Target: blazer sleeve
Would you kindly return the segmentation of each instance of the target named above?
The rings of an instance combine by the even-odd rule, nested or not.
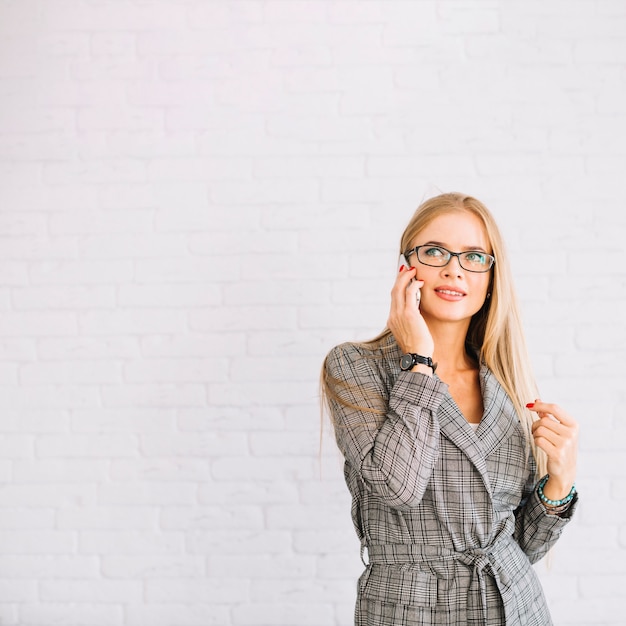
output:
[[[444,396],[447,386],[439,379],[419,373],[401,372],[394,382],[383,372],[385,358],[378,352],[369,352],[353,344],[343,344],[330,351],[325,363],[325,373],[332,390],[329,401],[337,443],[348,464],[357,470],[368,491],[385,501],[388,506],[399,509],[406,509],[416,506],[422,498],[439,453],[439,425],[436,414]]]
[[[532,563],[539,561],[555,544],[577,508],[578,494],[575,494],[574,499],[566,511],[560,515],[554,515],[548,514],[538,495],[536,475],[533,470],[526,486],[524,496],[520,505],[515,512],[515,538]],[[530,465],[534,467],[534,462]]]

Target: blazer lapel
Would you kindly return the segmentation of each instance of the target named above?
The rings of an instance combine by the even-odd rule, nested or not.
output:
[[[493,374],[485,365],[481,365],[479,373],[484,410],[483,415],[476,433],[467,421],[447,391],[438,413],[441,434],[461,450],[475,466],[481,475],[488,493],[492,495],[486,463],[486,458],[496,450],[500,444],[513,434],[519,422],[511,401]],[[389,351],[386,356],[388,360],[390,377],[389,384],[391,389],[400,372],[399,364],[400,350],[391,335],[388,344]]]
[[[438,415],[441,434],[449,440],[464,453],[475,466],[483,478],[483,481],[488,492],[491,496],[491,489],[488,476],[484,451],[477,436],[470,425],[462,414],[449,393],[447,393],[439,409]]]
[[[518,423],[518,419],[512,403],[510,399],[489,369],[481,364],[480,371],[480,380],[484,410],[481,422],[475,432],[462,414],[451,396],[447,393],[438,414],[442,434],[464,452],[480,473],[487,490],[491,496],[491,488],[485,459],[492,454],[500,445],[514,433]]]
[[[501,444],[513,435],[520,422],[512,402],[491,371],[483,365],[480,370],[480,380],[483,399],[484,411],[483,416],[476,433],[478,439],[486,457],[490,456]]]

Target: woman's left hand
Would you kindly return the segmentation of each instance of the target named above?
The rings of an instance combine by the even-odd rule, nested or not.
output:
[[[547,454],[547,467],[549,479],[543,489],[546,497],[555,500],[563,499],[570,491],[575,481],[578,439],[578,423],[558,405],[537,400],[526,407],[538,414],[539,418],[531,427],[536,446]]]

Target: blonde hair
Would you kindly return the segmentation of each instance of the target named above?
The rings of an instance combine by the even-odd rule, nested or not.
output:
[[[494,218],[486,206],[473,197],[457,193],[446,193],[427,200],[414,213],[401,238],[399,252],[403,253],[411,248],[411,244],[422,230],[440,215],[462,211],[471,213],[480,219],[484,227],[496,261],[493,267],[489,290],[491,294],[482,307],[472,318],[466,338],[466,348],[477,355],[480,361],[490,369],[512,401],[525,433],[527,443],[533,453],[539,477],[545,475],[547,461],[544,453],[535,446],[530,427],[535,418],[525,405],[538,397],[537,388],[528,355],[518,303],[503,240]],[[338,381],[330,378],[324,362],[321,384],[323,401],[327,406],[330,400],[346,404],[337,390]],[[386,327],[379,335],[371,340],[360,344],[362,348],[373,351],[381,350],[392,332]]]

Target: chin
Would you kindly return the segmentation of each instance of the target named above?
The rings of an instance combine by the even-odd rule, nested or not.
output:
[[[481,308],[476,309],[473,307],[470,309],[458,307],[454,309],[451,307],[440,307],[442,306],[430,307],[426,306],[421,309],[422,315],[426,318],[438,321],[447,322],[458,322],[469,321]]]

